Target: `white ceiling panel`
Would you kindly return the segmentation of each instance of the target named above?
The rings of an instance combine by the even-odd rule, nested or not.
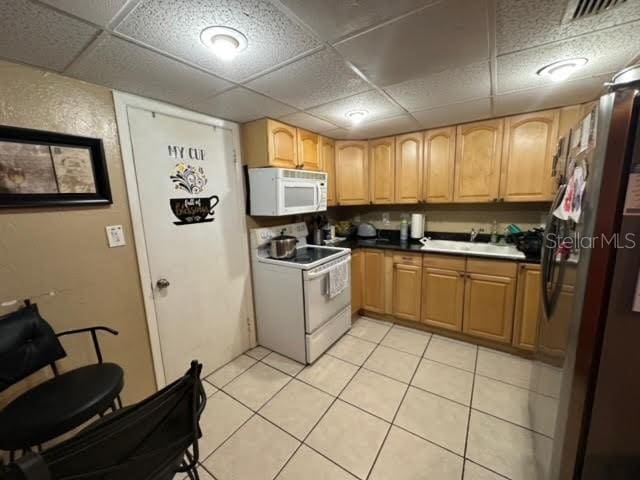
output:
[[[309,109],[309,113],[324,118],[333,123],[341,127],[349,128],[351,123],[346,116],[347,113],[354,110],[366,110],[367,115],[363,123],[397,115],[402,113],[402,109],[390,101],[377,91],[374,90],[359,94],[329,103],[315,108]]]
[[[414,118],[406,114],[399,116],[376,121],[368,122],[362,124],[349,130],[349,138],[356,138],[367,139],[419,130],[421,126]]]
[[[324,134],[337,128],[336,125],[303,112],[297,112],[291,114],[285,115],[279,118],[281,120],[286,123],[293,125],[319,133]]]
[[[484,98],[462,103],[444,106],[412,113],[413,116],[419,121],[423,128],[431,128],[450,125],[482,119],[491,117],[491,102],[489,98]]]
[[[242,123],[264,117],[268,117],[277,118],[287,114],[292,113],[295,109],[262,95],[241,87],[237,87],[212,97],[204,102],[192,106],[192,108],[201,112],[217,117]]]
[[[448,70],[387,87],[384,90],[390,95],[401,105],[409,111],[417,111],[453,103],[457,103],[474,99],[490,96],[490,74],[488,61]]]
[[[293,106],[304,109],[329,102],[341,98],[369,90],[371,87],[349,67],[343,59],[331,49],[325,49],[320,51],[263,76],[248,83],[249,87]]]
[[[235,81],[240,81],[319,46],[320,42],[267,1],[257,0],[218,0],[214,1],[192,0],[145,0],[125,18],[116,31],[203,67],[220,76]],[[238,30],[247,37],[248,45],[233,61],[220,60],[200,42],[201,31],[208,26],[227,26]]]
[[[336,0],[311,1],[307,0],[279,0],[299,18],[309,26],[326,41],[333,41],[350,34],[394,18],[435,1],[435,0]]]
[[[640,2],[633,0],[628,1],[624,4],[594,16],[584,18],[580,20],[567,23],[562,23],[567,1],[548,0],[525,1],[521,0],[498,0],[496,10],[496,33],[497,49],[499,54],[515,51],[569,38],[607,28],[631,21],[640,19]]]
[[[544,87],[520,91],[509,94],[495,96],[493,100],[494,114],[498,116],[508,115],[551,108],[580,103],[593,100],[601,93],[604,82],[611,80],[612,73],[560,83]]]
[[[111,20],[127,2],[127,0],[40,0],[57,8],[101,26],[107,26]]]
[[[536,72],[541,68],[555,61],[576,57],[585,57],[590,61],[573,75],[577,78],[598,75],[623,68],[628,61],[640,50],[640,22],[635,22],[577,38],[498,57],[497,62],[497,74],[498,80],[497,93],[502,94],[510,91],[544,86],[553,82],[547,77],[540,77]]]
[[[325,134],[329,137],[333,139],[340,140],[351,139],[356,137],[351,137],[351,133],[349,130],[342,128],[337,128],[337,129],[329,131]]]
[[[78,59],[65,73],[93,83],[102,84],[117,89],[186,106],[198,102],[204,101],[222,90],[230,88],[233,84],[128,42],[105,33],[96,46]]]
[[[7,59],[26,63],[58,71],[62,71],[86,46],[98,33],[97,29],[83,22],[58,13],[48,8],[33,3],[27,0],[13,0],[11,1],[0,1],[0,57]]]
[[[417,13],[337,44],[336,48],[378,86],[388,86],[451,68],[488,60],[487,0],[448,0],[433,5]]]

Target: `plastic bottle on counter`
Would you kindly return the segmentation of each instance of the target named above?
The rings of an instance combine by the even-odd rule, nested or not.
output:
[[[400,241],[403,242],[407,242],[408,240],[408,228],[409,226],[407,221],[406,218],[403,218],[400,225]]]

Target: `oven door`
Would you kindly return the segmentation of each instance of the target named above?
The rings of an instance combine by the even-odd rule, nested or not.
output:
[[[304,282],[303,286],[304,294],[305,324],[305,329],[307,333],[312,333],[334,317],[351,304],[351,297],[350,282],[342,292],[333,298],[329,297],[329,271],[336,266],[345,263],[350,264],[350,255],[346,255],[303,273]]]
[[[321,211],[321,195],[320,182],[311,180],[291,179],[278,179],[278,215],[289,215]]]

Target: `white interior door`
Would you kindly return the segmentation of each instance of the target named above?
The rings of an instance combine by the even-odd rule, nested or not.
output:
[[[250,285],[249,262],[243,218],[245,214],[234,161],[234,140],[231,130],[129,106],[127,110],[130,136],[155,312],[165,379],[168,383],[182,375],[193,358],[202,361],[204,373],[209,373],[250,347],[249,308],[244,301]]]

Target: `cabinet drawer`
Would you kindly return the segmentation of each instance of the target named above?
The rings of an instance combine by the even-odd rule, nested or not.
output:
[[[423,266],[441,269],[460,271],[465,272],[466,258],[462,256],[432,254],[424,254],[423,261]]]
[[[422,253],[393,253],[393,263],[396,264],[412,265],[417,266],[422,266]]]
[[[517,274],[517,263],[509,261],[492,260],[472,258],[468,258],[467,262],[466,271],[469,273],[473,273],[489,275],[496,275],[506,277],[515,277]]]

